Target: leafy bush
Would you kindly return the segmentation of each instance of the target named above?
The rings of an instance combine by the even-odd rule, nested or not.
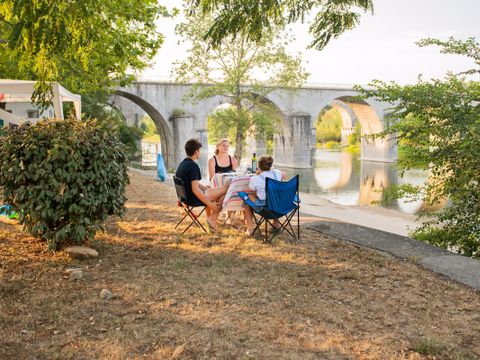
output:
[[[129,126],[124,123],[120,123],[117,128],[116,134],[120,141],[125,145],[129,160],[141,160],[142,155],[141,150],[139,146],[139,142],[140,142],[143,136],[143,132],[140,128],[133,126]]]
[[[19,212],[19,221],[29,233],[46,241],[50,249],[54,250],[66,242],[82,243],[93,238],[97,230],[101,228],[108,215],[122,215],[125,210],[125,187],[128,183],[125,148],[107,126],[99,124],[95,119],[83,122],[71,119],[62,121],[41,121],[33,126],[21,126],[16,129],[8,130],[1,136],[0,151],[0,188],[3,200]]]
[[[82,112],[85,118],[93,118],[97,120],[97,122],[105,124],[101,126],[109,127],[110,131],[114,132],[119,139],[126,147],[129,159],[135,161],[141,160],[141,151],[140,142],[143,136],[144,130],[135,126],[129,126],[120,110],[108,104],[109,98],[111,94],[108,92],[99,92],[91,94],[82,95]]]

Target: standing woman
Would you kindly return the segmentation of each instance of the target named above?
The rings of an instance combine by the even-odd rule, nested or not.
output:
[[[238,165],[237,159],[233,156],[229,155],[229,143],[226,138],[222,138],[217,142],[216,146],[215,155],[208,160],[208,164],[209,178],[210,179],[217,173],[226,173],[235,171],[237,169]]]

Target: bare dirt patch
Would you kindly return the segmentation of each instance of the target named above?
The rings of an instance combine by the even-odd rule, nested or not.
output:
[[[223,229],[221,235],[209,236],[194,230],[179,238],[172,229],[180,215],[176,206],[174,188],[132,172],[127,215],[124,219],[110,219],[106,231],[91,244],[100,254],[98,259],[81,261],[69,259],[62,251],[56,254],[46,252],[42,243],[24,234],[15,222],[3,219],[0,226],[0,359],[161,359],[174,357],[181,359],[480,359],[480,295],[473,290],[418,267],[415,263],[391,258],[307,230],[303,230],[301,244],[295,245],[281,239],[272,246],[241,235],[231,229]],[[67,268],[83,268],[84,278],[70,282],[65,272]],[[109,301],[100,299],[101,289],[110,289],[114,297]]]

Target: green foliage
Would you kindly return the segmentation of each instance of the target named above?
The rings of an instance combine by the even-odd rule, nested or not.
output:
[[[272,116],[267,112],[252,111],[250,112],[244,109],[237,109],[233,107],[218,110],[209,116],[208,123],[209,143],[216,144],[220,138],[228,138],[230,143],[235,144],[237,137],[238,127],[251,129],[255,128],[255,136],[260,139],[265,139],[270,142],[273,150],[273,136],[275,124],[278,120],[277,118]]]
[[[356,155],[360,155],[361,151],[361,127],[360,122],[356,122],[354,129],[354,132],[348,136],[348,141],[347,139],[348,145],[346,151],[352,154]]]
[[[399,160],[398,165],[400,170],[410,169],[419,165],[429,170],[430,178],[416,195],[430,206],[449,198],[450,205],[425,220],[422,226],[413,235],[421,239],[456,251],[464,255],[480,258],[480,185],[478,180],[480,172],[480,156],[478,156],[478,145],[480,141],[480,81],[467,81],[467,79],[449,73],[443,80],[420,81],[415,85],[400,86],[394,83],[387,84],[376,80],[372,85],[373,90],[363,90],[365,96],[392,103],[391,115],[393,119],[400,119],[385,132],[394,134],[408,149]],[[480,45],[471,39],[464,42],[451,39],[446,42],[427,40],[420,44],[437,44],[443,47],[443,52],[461,54],[473,58],[480,66]]]
[[[334,141],[329,141],[327,142],[326,142],[324,146],[325,146],[326,149],[337,149],[341,147],[342,146],[338,143],[340,142]]]
[[[147,115],[145,115],[142,119],[140,127],[142,129],[143,133],[142,139],[146,140],[151,141],[159,142],[160,140],[158,130],[153,120]]]
[[[118,138],[125,146],[129,161],[130,160],[134,160],[136,161],[141,160],[141,152],[139,147],[139,143],[143,136],[143,131],[135,126],[130,126],[123,122],[118,125],[116,130],[116,134]]]
[[[325,143],[330,141],[337,142],[341,142],[341,131],[343,124],[341,116],[338,111],[331,107],[321,112],[318,117],[316,123],[316,132],[317,142]]]
[[[124,147],[113,134],[109,127],[94,120],[82,122],[72,119],[63,121],[41,121],[30,127],[25,125],[15,129],[5,131],[0,141],[0,187],[3,201],[11,205],[19,214],[19,221],[29,233],[46,241],[50,249],[55,249],[67,242],[74,242],[80,244],[87,240],[91,240],[106,220],[108,215],[122,215],[125,210],[125,188],[128,183],[126,160],[127,156]]]
[[[158,4],[157,0],[112,0],[108,1],[86,0],[79,1],[61,0],[3,0],[0,5],[0,46],[2,57],[0,64],[0,78],[7,78],[37,80],[36,99],[39,103],[49,103],[51,95],[48,82],[59,81],[71,91],[84,94],[107,89],[132,79],[127,73],[145,68],[163,42],[163,36],[156,31],[158,17],[169,16],[165,7]]]
[[[216,111],[208,116],[208,121],[207,126],[209,137],[208,135],[208,140],[210,144],[216,144],[220,138],[227,138],[231,144],[235,144],[236,136],[236,124],[241,114],[237,114],[237,111],[232,107],[224,109],[220,109]]]
[[[431,355],[431,356],[440,355],[446,348],[447,347],[443,344],[434,339],[428,338],[421,338],[416,342],[414,347],[413,350],[419,354],[422,355],[426,356]]]
[[[82,103],[84,111],[84,117],[89,118],[95,118],[98,122],[111,129],[114,133],[125,146],[129,160],[138,160],[141,154],[138,144],[141,140],[143,135],[143,130],[136,127],[127,125],[123,115],[118,109],[114,108],[107,104],[109,93],[102,91],[99,91],[82,97]]]
[[[294,40],[293,34],[286,34],[279,25],[264,35],[260,41],[252,42],[245,34],[239,34],[223,38],[216,48],[211,48],[204,40],[202,34],[206,32],[213,22],[213,16],[187,11],[187,21],[177,27],[177,31],[185,45],[189,47],[189,57],[181,63],[177,63],[174,71],[177,81],[197,83],[185,100],[193,102],[215,96],[222,96],[227,98],[229,103],[237,110],[229,112],[230,118],[219,114],[217,120],[226,121],[222,128],[226,128],[226,124],[235,124],[236,134],[233,142],[236,146],[235,155],[240,161],[247,132],[259,135],[265,128],[265,122],[276,122],[281,120],[280,114],[272,103],[267,100],[267,96],[275,88],[280,87],[290,89],[298,88],[305,80],[307,76],[301,65],[301,58],[297,56],[291,56],[286,49],[286,45]],[[258,74],[263,74],[260,79]],[[248,113],[254,114],[249,117]]]
[[[361,127],[360,122],[355,123],[354,132],[348,136],[348,144],[352,146],[359,145],[361,142]]]
[[[319,10],[310,26],[310,32],[314,38],[310,46],[319,50],[323,49],[332,38],[336,38],[342,33],[355,27],[359,23],[360,15],[355,11],[356,7],[363,12],[373,12],[373,5],[372,0],[306,0],[302,1],[274,0],[259,1],[255,0],[226,0],[222,1],[212,0],[194,0],[192,4],[204,14],[214,14],[214,21],[206,30],[201,32],[202,36],[215,46],[219,45],[228,37],[242,34],[250,41],[262,41],[264,37],[278,26],[282,26],[286,24],[301,21],[314,9]]]

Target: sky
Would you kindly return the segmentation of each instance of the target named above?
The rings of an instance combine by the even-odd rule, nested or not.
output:
[[[291,25],[297,40],[288,48],[292,54],[302,53],[303,64],[310,76],[306,83],[353,84],[366,84],[375,79],[386,81],[395,81],[401,84],[415,83],[420,73],[424,79],[442,78],[448,70],[459,72],[473,67],[474,62],[460,56],[440,54],[439,48],[435,46],[421,48],[414,44],[422,38],[432,37],[444,40],[451,36],[462,40],[472,36],[480,40],[480,0],[374,0],[375,11],[373,15],[369,14],[362,14],[360,25],[331,41],[323,51],[307,50],[311,37],[308,33],[308,24]],[[154,60],[153,65],[139,76],[141,80],[173,80],[171,73],[173,61],[180,61],[186,57],[185,46],[179,45],[174,30],[175,24],[182,20],[180,16],[175,19],[161,19],[157,28],[165,37],[165,41]],[[181,8],[181,0],[159,0],[169,8]]]

